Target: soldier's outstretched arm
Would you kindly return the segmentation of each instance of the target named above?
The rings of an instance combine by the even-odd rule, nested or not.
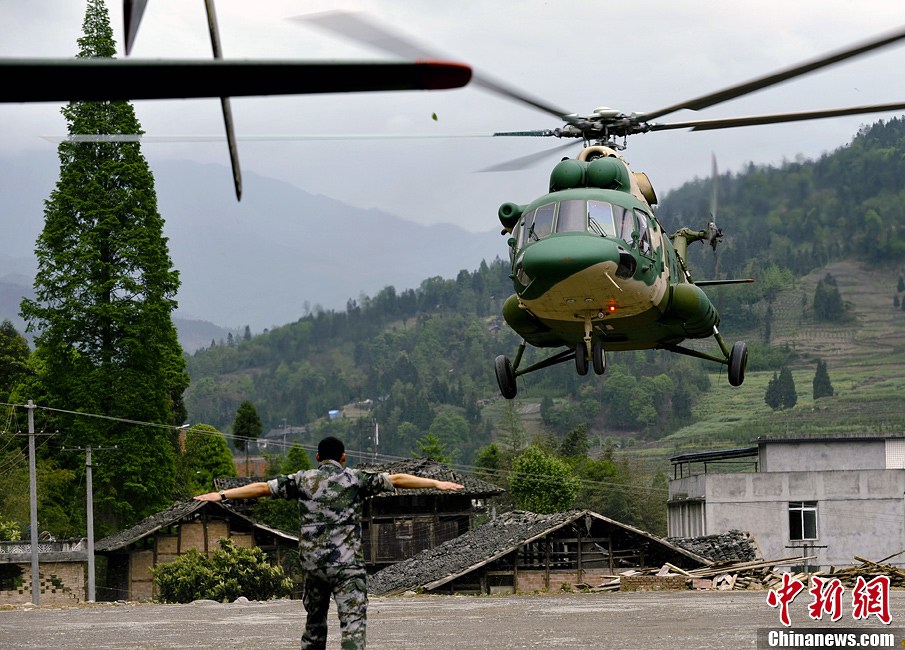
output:
[[[254,499],[271,496],[270,488],[266,482],[256,482],[242,486],[231,488],[217,492],[212,492],[195,496],[194,499],[201,501],[219,501],[237,499]]]
[[[463,485],[457,483],[446,481],[440,481],[433,479],[402,473],[388,475],[394,487],[408,489],[422,489],[429,488],[447,491],[452,491],[464,489]]]

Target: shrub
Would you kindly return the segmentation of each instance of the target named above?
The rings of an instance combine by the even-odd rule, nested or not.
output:
[[[220,538],[220,547],[205,558],[194,547],[172,562],[158,565],[153,571],[159,599],[164,602],[177,603],[186,603],[201,599],[230,602],[242,596],[252,600],[266,600],[289,596],[293,584],[281,567],[270,564],[260,548],[249,548],[237,547],[229,538]]]

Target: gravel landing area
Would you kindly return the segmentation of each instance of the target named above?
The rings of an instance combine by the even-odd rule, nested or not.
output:
[[[433,650],[541,648],[612,648],[616,649],[687,648],[722,650],[757,647],[757,628],[781,629],[778,611],[766,605],[766,591],[666,592],[519,595],[515,596],[443,596],[371,597],[369,612],[369,650],[429,649]],[[70,649],[122,649],[241,648],[251,650],[298,647],[306,615],[300,601],[284,601],[220,603],[201,601],[186,605],[126,604],[101,604],[67,608],[21,606],[0,610],[0,648],[5,650],[65,648]],[[905,591],[890,592],[891,626],[884,626],[874,617],[863,622],[852,619],[850,594],[843,599],[843,618],[838,622],[810,620],[807,613],[809,595],[804,591],[789,608],[794,630],[817,627],[833,630],[854,628],[896,633],[896,646],[901,647],[905,615]],[[331,607],[329,649],[339,648],[336,612]]]

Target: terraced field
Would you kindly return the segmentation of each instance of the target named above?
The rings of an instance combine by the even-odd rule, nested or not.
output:
[[[763,402],[766,386],[773,375],[772,371],[749,373],[743,387],[730,388],[724,375],[714,376],[712,391],[696,411],[698,422],[638,451],[641,456],[658,465],[676,453],[749,445],[758,437],[772,435],[815,435],[836,434],[863,435],[905,432],[905,311],[894,307],[900,268],[870,271],[851,261],[838,263],[800,279],[795,286],[782,292],[774,303],[773,344],[787,344],[798,354],[792,369],[799,401],[793,409],[774,412]],[[809,311],[816,285],[828,272],[834,276],[847,308],[845,321],[838,324],[816,322]],[[812,384],[817,359],[823,359],[827,364],[835,396],[812,400]],[[749,338],[756,339],[760,333],[748,332]],[[900,300],[905,299],[905,293],[898,293]]]

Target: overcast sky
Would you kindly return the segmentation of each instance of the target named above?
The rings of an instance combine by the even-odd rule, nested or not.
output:
[[[226,58],[375,59],[393,58],[289,19],[296,16],[333,9],[359,10],[453,58],[568,110],[585,114],[604,104],[628,112],[654,110],[825,54],[905,24],[905,5],[899,0],[761,0],[757,2],[688,0],[638,0],[618,3],[605,0],[494,0],[447,2],[432,0],[266,0],[216,0],[222,45]],[[506,130],[554,128],[561,125],[549,116],[474,88],[449,91],[235,99],[233,105],[243,170],[274,177],[358,206],[379,208],[420,223],[452,222],[474,231],[497,230],[496,211],[502,201],[528,202],[545,191],[550,169],[562,153],[526,171],[489,174],[478,169],[560,144],[556,139],[450,138]],[[635,170],[646,171],[661,197],[687,180],[709,175],[711,153],[716,154],[721,171],[737,171],[747,162],[777,164],[800,155],[813,158],[846,144],[861,125],[890,115],[882,114],[705,133],[665,132],[633,136],[624,155]],[[661,118],[663,122],[703,117],[721,117],[905,101],[905,43],[694,114],[686,111]],[[76,0],[3,0],[0,4],[0,57],[71,57],[77,52],[85,4]],[[202,0],[150,0],[132,56],[136,58],[209,58],[211,50]],[[136,102],[138,118],[149,135],[215,135],[222,131],[219,102],[210,99]],[[39,150],[55,157],[55,146],[40,136],[65,134],[65,123],[56,104],[0,105],[0,135],[4,151]],[[201,144],[145,144],[144,151],[153,168],[175,157],[229,164],[224,141]],[[241,139],[256,135],[348,134],[420,134],[445,136],[436,140],[356,140],[321,142],[255,142]],[[107,0],[114,30],[122,54],[122,10],[120,0]]]

